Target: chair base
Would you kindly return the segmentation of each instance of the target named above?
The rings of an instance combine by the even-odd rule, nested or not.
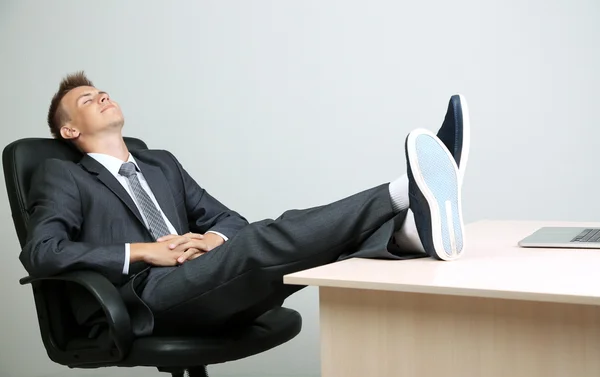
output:
[[[185,368],[164,368],[160,367],[157,369],[161,372],[171,373],[172,377],[185,377],[187,374],[187,377],[208,377],[206,366],[195,366],[197,367]]]

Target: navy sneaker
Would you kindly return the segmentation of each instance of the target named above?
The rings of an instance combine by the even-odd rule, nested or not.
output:
[[[460,182],[462,183],[467,162],[470,145],[470,124],[468,106],[465,97],[457,93],[450,98],[446,115],[442,125],[437,134],[437,136],[446,146],[454,158],[459,169]]]
[[[451,260],[456,259],[462,255],[464,248],[464,228],[461,204],[461,187],[458,168],[454,158],[439,138],[429,131],[424,129],[419,129],[410,133],[406,140],[407,173],[409,182],[409,194],[410,208],[413,213],[416,227],[424,250],[431,257],[442,260]]]

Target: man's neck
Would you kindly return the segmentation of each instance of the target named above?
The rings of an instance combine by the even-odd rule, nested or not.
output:
[[[90,145],[86,145],[83,149],[86,153],[100,153],[112,156],[119,159],[123,161],[127,161],[129,157],[129,152],[123,138],[120,136],[114,138],[99,140]]]

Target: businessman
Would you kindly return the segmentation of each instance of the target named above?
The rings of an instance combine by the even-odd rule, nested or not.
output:
[[[194,180],[171,153],[163,150],[128,150],[122,136],[124,118],[119,106],[107,93],[96,88],[82,71],[64,78],[50,105],[48,121],[53,137],[71,142],[83,154],[79,163],[48,159],[35,171],[29,195],[30,215],[27,241],[20,255],[21,262],[33,277],[42,277],[79,269],[95,270],[107,277],[120,291],[131,315],[134,333],[138,336],[183,331],[210,331],[234,324],[242,324],[283,303],[284,299],[302,287],[284,285],[282,277],[286,274],[353,257],[400,259],[428,256],[441,260],[454,260],[463,254],[464,236],[461,205],[461,187],[469,145],[469,123],[465,99],[458,95],[452,97],[443,123],[437,135],[425,130],[414,130],[405,139],[405,151],[398,150],[398,172],[390,171],[392,178],[406,165],[407,173],[391,181],[330,204],[308,209],[287,211],[278,218],[252,223],[214,198]],[[72,304],[77,321],[84,325],[98,316],[99,306],[82,294],[73,298]]]

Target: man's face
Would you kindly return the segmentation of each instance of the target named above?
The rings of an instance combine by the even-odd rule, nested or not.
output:
[[[82,138],[82,140],[89,136],[109,130],[123,127],[124,120],[123,115],[119,106],[116,102],[112,101],[107,93],[90,86],[82,86],[69,91],[63,98],[61,102],[62,107],[70,119],[61,129],[61,135],[66,139],[71,139]]]

